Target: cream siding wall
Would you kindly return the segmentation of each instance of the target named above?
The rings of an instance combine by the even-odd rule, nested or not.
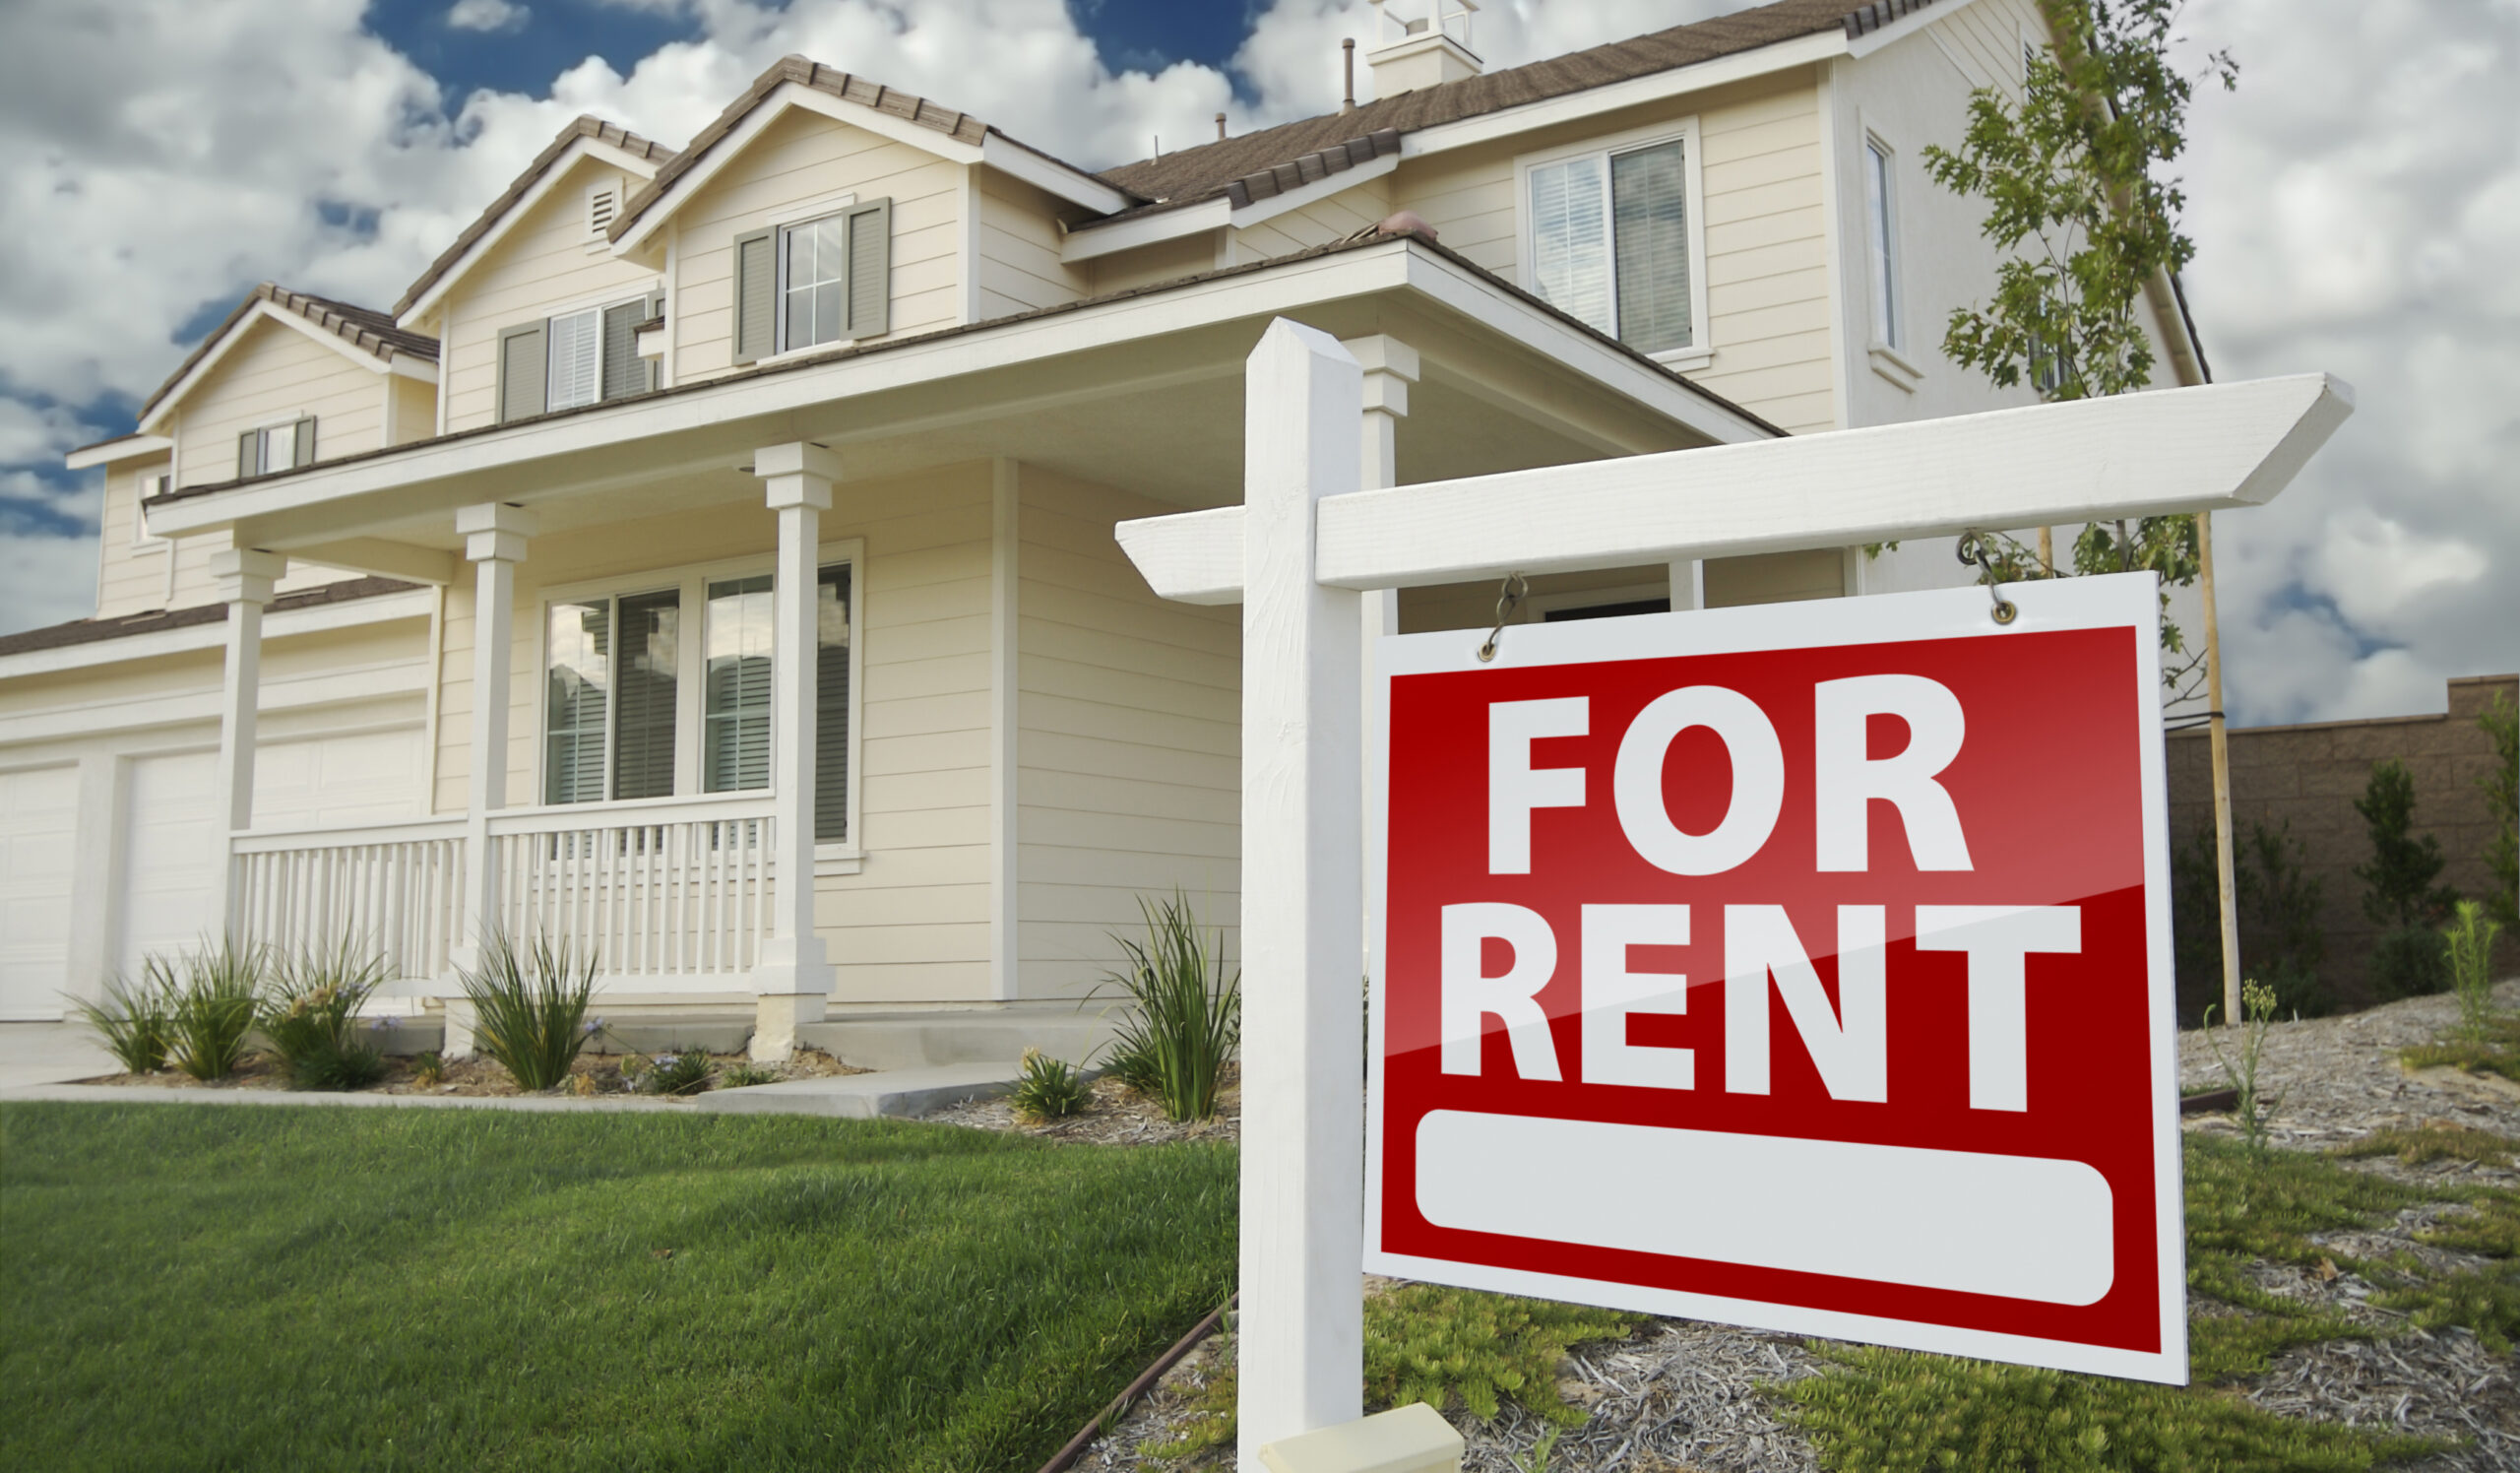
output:
[[[397,375],[387,377],[388,391],[394,398],[394,445],[407,444],[432,437],[435,433],[435,410],[436,388],[434,384]]]
[[[1021,468],[1018,571],[1018,958],[1023,997],[1082,995],[1120,962],[1109,935],[1141,930],[1138,897],[1184,892],[1204,926],[1233,932],[1238,921],[1240,663],[1238,610],[1169,604],[1156,598],[1117,547],[1112,523],[1172,508],[1027,464]]]
[[[1412,160],[1396,175],[1395,206],[1416,211],[1437,229],[1443,244],[1490,271],[1523,285],[1516,158],[1695,117],[1698,122],[1711,360],[1688,376],[1790,430],[1806,432],[1833,427],[1826,226],[1817,97],[1812,73],[1796,72],[1481,146]]]
[[[172,457],[159,455],[146,460],[114,463],[105,470],[98,536],[100,543],[95,615],[106,619],[170,607],[170,596],[179,589],[199,590],[208,588],[207,549],[181,548],[166,539],[152,540],[134,546],[134,536],[144,484],[168,472]]]
[[[979,172],[978,285],[980,321],[1079,300],[1094,293],[1090,263],[1071,266],[1062,262],[1056,202],[1042,190],[983,167]]]
[[[672,224],[676,272],[673,293],[675,354],[671,381],[679,385],[727,371],[732,364],[732,243],[736,235],[761,227],[783,212],[846,193],[860,202],[889,197],[892,203],[890,338],[960,324],[966,311],[960,267],[966,165],[803,109],[792,109],[769,126],[719,176],[679,206]]]
[[[235,480],[238,436],[244,431],[310,415],[317,418],[315,455],[326,461],[384,447],[381,374],[292,328],[262,318],[249,324],[216,367],[182,399],[176,442],[176,471],[178,486],[218,483]]]
[[[1219,268],[1219,230],[1207,230],[1188,236],[1093,259],[1095,294],[1106,294],[1206,273]]]
[[[625,178],[617,165],[582,156],[490,250],[469,268],[426,325],[441,338],[441,385],[447,397],[447,428],[451,433],[497,422],[497,342],[501,332],[553,314],[642,294],[658,285],[661,275],[654,265],[614,257],[588,232],[586,191],[596,183]]]
[[[901,1002],[978,1000],[994,996],[988,951],[989,784],[990,476],[983,463],[889,481],[840,484],[821,526],[826,543],[862,538],[861,836],[865,857],[858,874],[823,876],[817,883],[817,918],[839,975],[835,1000]],[[507,767],[510,804],[537,803],[542,717],[541,626],[545,600],[553,589],[649,570],[669,581],[682,567],[755,557],[766,571],[777,538],[774,515],[750,501],[535,540],[519,571]],[[469,583],[449,594],[438,745],[436,811],[464,812],[470,776],[475,609]]]
[[[1279,214],[1248,227],[1233,230],[1235,263],[1278,257],[1333,242],[1386,219],[1392,212],[1389,174],[1310,204]]]

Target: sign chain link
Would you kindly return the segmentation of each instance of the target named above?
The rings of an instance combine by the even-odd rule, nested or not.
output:
[[[1961,534],[1956,546],[1957,558],[1965,565],[1974,565],[1980,569],[1979,582],[1987,589],[1991,603],[1991,616],[1997,625],[2010,625],[2018,616],[2018,607],[2002,596],[1996,575],[1994,556],[1987,548],[1984,535],[1975,530]]]
[[[1495,611],[1495,625],[1476,652],[1480,663],[1491,663],[1497,652],[1502,631],[1528,594],[1528,581],[1522,573],[1516,571],[1502,580]]]

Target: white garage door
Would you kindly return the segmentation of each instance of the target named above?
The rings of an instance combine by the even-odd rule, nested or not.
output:
[[[0,1020],[53,1019],[62,1016],[68,946],[72,865],[78,802],[78,767],[69,765],[0,774]]]
[[[188,948],[211,929],[211,880],[219,859],[213,818],[217,754],[202,752],[136,759],[130,764],[123,843],[124,894],[114,963],[126,974],[136,974],[145,955]],[[336,826],[395,821],[417,816],[423,745],[417,728],[264,744],[257,753],[255,828]]]

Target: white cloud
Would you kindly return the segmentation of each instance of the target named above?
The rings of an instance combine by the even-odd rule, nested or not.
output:
[[[2187,281],[2207,350],[2223,380],[2324,368],[2354,383],[2359,410],[2290,490],[2268,507],[2216,519],[2230,700],[2246,723],[2371,716],[2440,708],[2445,677],[2520,669],[2520,288],[2509,268],[2520,256],[2520,131],[2511,128],[2507,80],[2520,66],[2520,5],[2420,0],[2375,7],[2351,0],[2197,0],[2184,29],[2207,44],[2232,47],[2243,66],[2237,93],[2200,92],[2193,114],[2189,224],[2200,249]]]
[[[488,32],[514,32],[523,29],[532,14],[528,7],[505,0],[458,0],[447,13],[446,24],[453,29]]]
[[[70,449],[98,437],[101,433],[71,411],[55,406],[38,406],[20,399],[0,397],[0,466],[32,464],[51,461]]]

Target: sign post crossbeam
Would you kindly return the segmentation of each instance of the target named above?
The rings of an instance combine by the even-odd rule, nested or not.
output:
[[[2259,505],[2280,490],[2352,411],[2352,389],[2328,374],[2310,374],[2125,396],[1355,492],[1326,499],[1320,509],[1314,571],[1322,584],[1364,591],[1493,579],[1506,575],[1853,545],[1969,531],[2065,524]],[[1190,604],[1232,604],[1240,599],[1247,511],[1231,506],[1121,523],[1118,541],[1158,594]]]

